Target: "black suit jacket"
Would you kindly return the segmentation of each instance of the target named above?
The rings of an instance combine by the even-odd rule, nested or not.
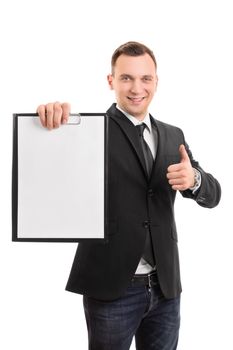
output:
[[[201,206],[211,208],[217,205],[220,199],[220,185],[212,175],[206,173],[193,158],[184,138],[183,132],[178,128],[158,121],[151,117],[152,125],[157,128],[158,138],[158,145],[156,158],[150,179],[147,176],[143,156],[135,126],[113,104],[107,112],[109,119],[109,162],[108,205],[109,209],[108,216],[108,241],[79,243],[67,285],[66,290],[90,296],[102,300],[113,300],[123,295],[128,287],[137,267],[143,251],[147,229],[150,225],[159,281],[163,293],[166,298],[173,298],[179,295],[181,291],[181,287],[177,241],[177,233],[174,215],[174,204],[176,193],[168,183],[166,176],[168,165],[180,162],[179,145],[185,144],[193,167],[199,170],[202,176],[202,183],[200,189],[194,194],[189,190],[181,192],[184,197],[193,199]]]

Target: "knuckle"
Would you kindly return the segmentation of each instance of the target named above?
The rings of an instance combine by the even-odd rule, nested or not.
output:
[[[70,108],[70,104],[66,102],[65,102],[61,104],[62,108],[68,110],[69,112]]]
[[[61,109],[61,104],[59,102],[55,102],[57,103],[54,103],[54,111],[57,112],[61,112],[62,108]]]
[[[54,103],[48,103],[45,105],[46,109],[53,109],[53,107]]]
[[[46,112],[47,116],[51,117],[52,115],[53,117],[53,104],[49,103],[51,104],[47,104],[45,107]]]
[[[46,113],[47,118],[53,117],[53,111],[54,110],[48,109],[47,108]]]
[[[45,106],[44,105],[40,105],[36,108],[38,109],[36,110],[38,114],[42,113],[45,109]]]

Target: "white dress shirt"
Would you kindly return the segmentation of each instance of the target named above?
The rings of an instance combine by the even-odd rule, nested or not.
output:
[[[132,122],[135,126],[144,123],[146,124],[146,128],[144,130],[143,135],[145,140],[150,148],[150,149],[152,153],[154,159],[155,157],[155,141],[153,136],[151,123],[149,113],[147,113],[144,119],[139,121],[138,119],[122,110],[118,105],[116,107]],[[157,268],[152,268],[152,266],[146,262],[142,257],[139,262],[138,266],[135,272],[135,274],[147,274],[156,269]]]

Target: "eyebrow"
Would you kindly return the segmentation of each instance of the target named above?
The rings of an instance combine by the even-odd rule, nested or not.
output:
[[[127,77],[128,77],[132,79],[134,79],[134,76],[133,76],[129,74],[124,74],[124,73],[120,75],[120,78]],[[154,78],[153,75],[147,74],[144,75],[140,77],[143,78],[149,78],[153,79]]]

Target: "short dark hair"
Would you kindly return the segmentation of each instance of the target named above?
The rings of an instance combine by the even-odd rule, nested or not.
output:
[[[116,64],[116,62],[119,56],[123,54],[129,56],[139,56],[143,55],[147,53],[152,59],[155,65],[155,69],[157,69],[157,64],[153,51],[148,48],[148,47],[141,43],[133,41],[130,41],[123,44],[117,48],[114,52],[112,56],[111,62],[112,74],[114,73],[114,68]]]

